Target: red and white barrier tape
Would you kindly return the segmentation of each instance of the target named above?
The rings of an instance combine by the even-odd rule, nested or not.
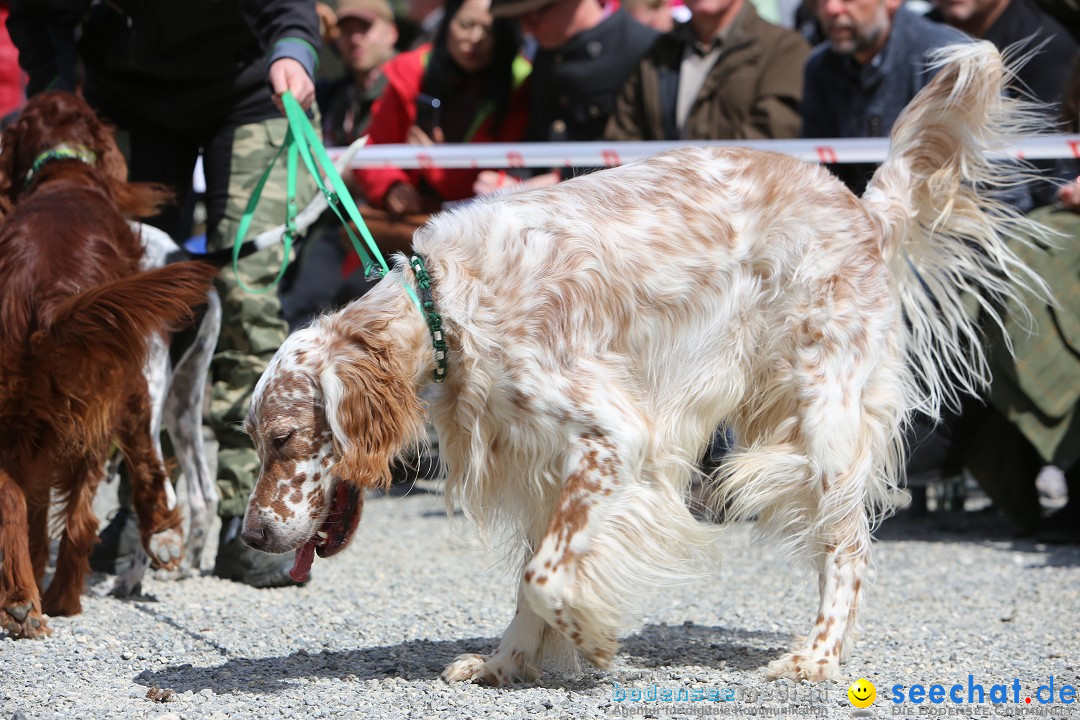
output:
[[[339,173],[346,167],[395,167],[410,168],[427,167],[466,168],[585,167],[612,166],[649,156],[687,143],[659,142],[612,143],[601,142],[581,143],[465,144],[424,147],[408,145],[390,145],[364,146],[362,138],[347,148],[329,148],[329,152]],[[787,153],[806,161],[823,162],[881,162],[889,148],[887,139],[843,140],[710,141],[694,143],[701,145],[750,147]],[[1011,155],[1028,159],[1080,158],[1080,134],[1031,138],[1010,148]],[[302,235],[327,207],[327,199],[318,192],[310,203],[296,217],[296,227]],[[258,235],[253,241],[260,249],[280,242],[286,226],[281,225]]]
[[[429,167],[511,169],[516,168],[599,167],[619,165],[690,143],[661,141],[653,142],[511,143],[507,144],[450,144],[431,146],[392,144],[367,146],[356,155],[348,165],[353,168],[398,168],[409,169]],[[693,141],[693,145],[749,147],[788,154],[808,162],[845,163],[882,162],[887,154],[889,143],[887,138],[825,139],[738,141],[731,140]],[[1031,160],[1080,158],[1080,134],[1033,137],[1009,147],[1008,155]],[[333,148],[328,151],[334,159],[344,148]]]

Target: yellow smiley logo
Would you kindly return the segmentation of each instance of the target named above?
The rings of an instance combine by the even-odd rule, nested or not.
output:
[[[851,685],[848,689],[848,698],[852,705],[858,708],[866,708],[873,704],[876,697],[876,687],[866,679],[860,678]]]

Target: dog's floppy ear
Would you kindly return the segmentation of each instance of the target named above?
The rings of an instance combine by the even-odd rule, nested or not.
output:
[[[318,377],[322,388],[326,415],[331,428],[338,462],[332,470],[333,474],[362,488],[388,486],[391,479],[390,464],[403,449],[420,441],[424,431],[424,414],[423,407],[401,362],[394,359],[386,345],[373,345],[369,338],[353,336],[334,343],[328,364]]]
[[[87,119],[92,122],[90,128],[94,149],[98,156],[97,167],[108,179],[111,185],[115,201],[123,214],[132,219],[152,217],[158,213],[163,205],[170,203],[174,200],[174,193],[166,186],[155,183],[128,182],[128,165],[116,141],[114,127],[92,115]]]
[[[93,139],[93,148],[98,155],[97,162],[99,169],[111,179],[118,183],[128,182],[128,168],[127,163],[116,142],[114,128],[93,115],[87,119],[93,121],[90,129]]]

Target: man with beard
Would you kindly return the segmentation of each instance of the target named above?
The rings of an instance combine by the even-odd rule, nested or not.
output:
[[[805,66],[804,91],[801,109],[803,138],[848,138],[887,137],[901,110],[934,77],[927,60],[932,51],[943,46],[966,41],[968,37],[957,30],[928,20],[902,7],[902,0],[816,0],[816,13],[827,40],[814,49]],[[845,164],[829,167],[855,194],[861,194],[877,165],[871,164]]]

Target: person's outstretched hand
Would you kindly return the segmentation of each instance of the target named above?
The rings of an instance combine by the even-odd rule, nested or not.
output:
[[[419,213],[421,209],[421,197],[416,188],[406,182],[397,182],[389,189],[384,198],[384,208],[393,215],[402,215]]]
[[[315,98],[315,85],[301,63],[291,58],[281,58],[272,63],[269,69],[269,81],[272,89],[274,102],[283,115],[284,109],[280,96],[286,91],[290,91],[305,111],[310,110]]]
[[[411,145],[432,146],[436,144],[443,144],[445,137],[441,127],[436,126],[433,130],[430,136],[419,127],[413,124],[407,131],[406,142]]]
[[[524,180],[520,180],[502,171],[483,170],[479,173],[473,187],[473,192],[477,195],[483,195],[511,187],[521,187],[527,189],[546,187],[556,184],[560,181],[561,175],[553,171],[540,174]]]

